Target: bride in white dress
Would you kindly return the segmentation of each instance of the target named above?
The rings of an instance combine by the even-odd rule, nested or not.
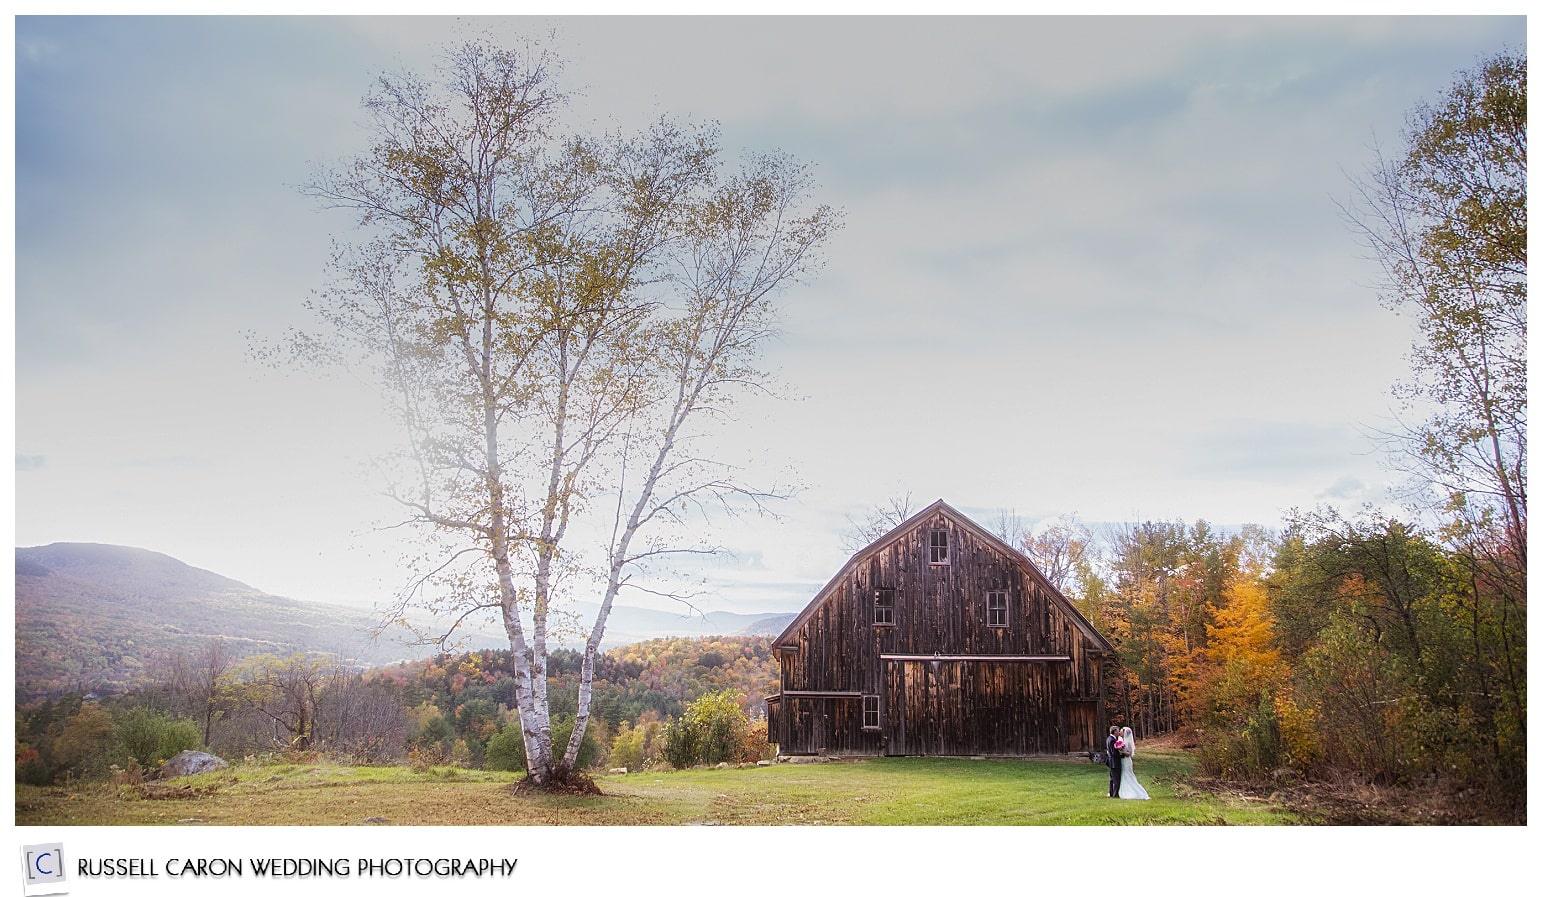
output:
[[[1149,795],[1137,780],[1133,768],[1133,757],[1135,753],[1135,742],[1132,730],[1128,727],[1124,727],[1121,732],[1127,754],[1121,759],[1121,776],[1118,794],[1119,799],[1146,800],[1150,799]]]

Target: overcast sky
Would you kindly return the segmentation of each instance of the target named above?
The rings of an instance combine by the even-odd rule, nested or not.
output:
[[[662,114],[721,123],[725,149],[787,152],[816,166],[820,198],[846,212],[820,278],[783,296],[784,335],[765,358],[800,399],[748,407],[733,458],[797,471],[807,488],[782,517],[721,526],[734,555],[707,573],[719,589],[708,610],[797,611],[840,566],[846,518],[907,490],[919,507],[941,497],[985,523],[1006,508],[1033,522],[1073,511],[1089,522],[1175,519],[1277,525],[1288,507],[1385,501],[1386,473],[1368,434],[1390,423],[1389,385],[1405,373],[1410,326],[1377,304],[1378,273],[1338,210],[1379,144],[1396,153],[1404,114],[1489,53],[1525,47],[1524,18],[1118,19],[508,19],[470,23],[502,37],[556,31],[576,121],[631,128]],[[314,170],[365,148],[359,100],[381,70],[424,70],[466,24],[430,19],[21,19],[16,22],[16,545],[89,540],[150,548],[288,597],[370,605],[404,580],[397,546],[373,529],[392,520],[367,465],[396,435],[373,415],[368,384],[267,369],[250,361],[247,338],[309,325],[301,304],[321,283],[330,238],[349,236],[349,216],[321,211],[295,189]]]

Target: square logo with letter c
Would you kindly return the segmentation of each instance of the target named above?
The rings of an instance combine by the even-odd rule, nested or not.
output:
[[[64,884],[66,875],[65,860],[62,843],[25,845],[22,849],[24,864],[25,895],[61,894],[65,892]]]

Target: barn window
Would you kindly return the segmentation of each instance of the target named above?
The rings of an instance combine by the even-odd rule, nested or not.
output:
[[[930,545],[930,563],[934,565],[944,565],[949,564],[949,546],[948,531],[944,529],[932,530]]]
[[[1008,593],[1004,591],[992,591],[986,593],[987,605],[987,627],[1006,627],[1008,623]]]
[[[880,729],[879,695],[862,695],[863,729]]]
[[[895,590],[891,588],[877,588],[875,592],[875,599],[873,617],[874,626],[894,626],[894,598]]]

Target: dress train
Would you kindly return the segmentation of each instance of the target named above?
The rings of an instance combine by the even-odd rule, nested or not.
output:
[[[1132,758],[1124,757],[1121,761],[1121,780],[1118,795],[1120,799],[1143,800],[1149,800],[1150,796],[1137,780],[1133,768]]]

